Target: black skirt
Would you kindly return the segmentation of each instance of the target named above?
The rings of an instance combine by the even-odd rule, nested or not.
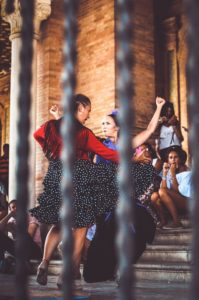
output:
[[[96,217],[106,212],[114,209],[116,205],[118,196],[118,191],[116,179],[117,165],[113,164],[108,165],[104,164],[94,164],[87,160],[79,160],[75,162],[73,173],[73,198],[72,203],[74,216],[73,217],[73,228],[84,227],[94,224],[96,220]],[[38,206],[30,210],[30,213],[42,223],[49,224],[58,224],[60,221],[60,211],[63,197],[61,190],[62,168],[62,164],[60,160],[50,161],[47,173],[43,181],[44,189],[38,198]]]
[[[89,226],[95,223],[98,216],[111,211],[116,207],[118,200],[118,195],[117,172],[118,165],[113,163],[109,164],[95,164],[87,160],[79,160],[74,163],[73,178],[73,197],[72,201],[73,211],[73,227],[76,228]],[[38,219],[41,223],[50,224],[58,224],[60,221],[60,211],[63,197],[61,190],[62,168],[62,164],[60,160],[50,161],[48,170],[43,182],[44,189],[38,198],[38,206],[30,210],[31,214]],[[152,182],[154,177],[154,169],[151,165],[132,164],[132,176],[134,176],[135,186],[135,196],[137,200],[147,189]]]

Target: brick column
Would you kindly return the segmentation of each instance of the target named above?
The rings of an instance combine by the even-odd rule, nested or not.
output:
[[[16,199],[16,169],[17,157],[16,152],[18,140],[17,133],[17,124],[19,108],[18,106],[19,86],[20,60],[19,58],[21,45],[21,29],[22,21],[20,7],[20,0],[15,0],[15,10],[11,15],[6,14],[5,9],[5,0],[2,0],[2,16],[5,21],[9,22],[11,30],[10,39],[12,44],[11,49],[11,62],[10,107],[10,153],[9,186],[9,200]],[[40,25],[43,20],[47,19],[51,12],[51,0],[36,0],[35,3],[34,34],[33,47],[34,51],[34,55],[32,63],[32,89],[31,87],[32,95],[32,104],[30,114],[31,121],[32,121],[30,133],[30,158],[29,156],[30,170],[29,187],[30,193],[30,205],[33,206],[35,202],[35,143],[32,136],[35,129],[35,107],[37,96],[36,75],[37,77],[37,42],[39,38],[40,29]]]

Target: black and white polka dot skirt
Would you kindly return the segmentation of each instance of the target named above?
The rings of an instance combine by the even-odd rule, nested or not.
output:
[[[94,164],[86,160],[79,160],[75,162],[73,176],[73,203],[72,201],[74,217],[73,218],[74,221],[73,228],[84,227],[94,224],[97,216],[114,209],[116,205],[118,197],[118,191],[116,179],[117,168],[117,164]],[[63,199],[61,189],[62,167],[61,161],[50,161],[48,170],[43,182],[44,188],[43,193],[38,198],[38,206],[30,210],[30,213],[42,223],[49,224],[56,224],[60,222],[60,211]]]
[[[39,196],[37,200],[38,200],[38,206],[30,210],[30,213],[35,217],[42,223],[49,224],[54,224],[58,223],[60,219],[59,217],[59,213],[62,201],[61,185],[62,171],[62,164],[60,160],[56,160],[54,161],[50,161],[49,164],[48,170],[44,179],[43,184],[44,188],[42,193]]]
[[[73,211],[73,228],[90,226],[96,222],[96,217],[111,211],[116,207],[118,199],[117,170],[118,166],[114,163],[108,164],[94,164],[87,160],[79,160],[75,162],[73,176],[73,197],[72,201]],[[56,224],[60,222],[60,208],[61,210],[63,196],[61,190],[62,168],[62,162],[58,160],[56,161],[50,161],[48,171],[43,182],[44,188],[43,192],[38,198],[38,206],[30,210],[31,214],[38,219],[41,223],[50,224]],[[149,186],[153,183],[154,174],[154,168],[150,165],[136,164],[132,163],[132,171],[131,175],[134,176],[135,188],[135,196],[138,201],[143,194],[145,199],[146,198],[145,194]],[[147,194],[147,201],[150,195]]]

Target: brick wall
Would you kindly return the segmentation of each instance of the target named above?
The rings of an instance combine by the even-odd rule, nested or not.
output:
[[[78,16],[79,24],[79,34],[77,44],[78,53],[77,74],[78,83],[77,86],[77,91],[85,94],[89,96],[92,102],[92,111],[90,119],[87,123],[88,127],[92,128],[97,134],[99,131],[101,118],[115,107],[115,46],[114,23],[114,0],[81,0],[80,3]]]
[[[116,106],[115,83],[115,36],[114,29],[115,23],[114,0],[79,0],[80,4],[78,13],[79,33],[77,43],[78,58],[77,65],[77,92],[85,94],[91,98],[92,104],[91,118],[87,121],[87,126],[94,130],[96,134],[100,134],[100,121],[103,115],[108,112]],[[135,88],[134,106],[135,112],[135,134],[146,127],[155,109],[155,100],[157,87],[155,78],[156,72],[155,63],[157,63],[155,53],[155,39],[154,26],[157,15],[154,16],[154,0],[141,0],[135,2],[134,29],[134,38],[133,42],[134,58],[135,63],[132,72]],[[62,0],[54,0],[52,3],[52,12],[50,18],[42,24],[42,35],[40,43],[38,47],[38,71],[37,112],[37,126],[49,118],[48,110],[52,104],[60,102],[61,96],[60,77],[62,65],[63,18]],[[183,124],[187,125],[186,113],[186,82],[184,70],[185,69],[186,49],[182,50],[184,46],[184,28],[180,34],[181,41],[180,43],[181,53],[179,57],[181,65],[181,96],[183,116],[182,115]],[[37,181],[39,182],[37,191],[41,191],[41,185],[40,183],[47,165],[38,146],[37,149]]]
[[[102,117],[116,106],[115,91],[115,35],[114,31],[115,21],[114,0],[81,0],[78,13],[79,33],[77,43],[78,56],[77,67],[77,92],[86,94],[92,100],[92,110],[91,117],[87,124],[96,134],[100,134],[100,121]],[[135,9],[136,14],[135,19],[134,49],[135,55],[135,64],[133,74],[135,87],[136,131],[140,131],[140,128],[145,128],[152,114],[155,94],[154,93],[154,53],[153,0],[142,0],[136,2]],[[49,19],[42,24],[42,36],[38,50],[38,85],[37,108],[37,126],[49,118],[48,109],[52,103],[59,103],[61,96],[60,82],[61,64],[63,22],[62,9],[62,5],[59,0],[52,1],[52,13]],[[46,168],[46,163],[38,146],[37,148],[37,181],[39,182],[37,192],[41,191],[41,185],[40,183]]]
[[[135,97],[134,101],[135,117],[135,131],[136,133],[145,128],[150,120],[155,108],[155,71],[154,48],[154,5],[153,0],[141,0],[135,1],[134,16],[134,37],[133,41],[134,61],[133,77],[135,88]]]

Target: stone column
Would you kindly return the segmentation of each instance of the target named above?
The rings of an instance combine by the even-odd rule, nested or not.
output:
[[[9,175],[9,200],[16,199],[16,164],[17,160],[16,149],[18,140],[17,133],[17,124],[19,108],[18,105],[18,99],[20,86],[19,85],[20,61],[19,57],[20,53],[21,45],[21,34],[22,20],[21,15],[20,0],[15,0],[15,10],[11,15],[6,14],[5,9],[5,4],[6,0],[2,0],[2,16],[5,21],[9,22],[11,30],[10,39],[12,44],[11,49],[11,77],[10,104],[10,159],[9,166],[10,164]],[[30,114],[31,121],[30,140],[30,155],[29,159],[30,167],[30,177],[29,181],[30,199],[30,206],[33,206],[35,202],[35,143],[33,137],[33,133],[35,129],[36,116],[35,111],[36,104],[37,98],[37,88],[36,84],[37,70],[37,45],[40,35],[40,25],[43,20],[47,19],[51,12],[51,0],[36,0],[35,3],[34,32],[33,44],[34,54],[32,64],[32,89],[31,87],[32,95],[32,102]]]
[[[162,23],[163,32],[164,36],[165,58],[166,63],[165,70],[167,74],[167,96],[172,103],[173,101],[175,112],[175,113],[178,117],[180,120],[180,105],[179,84],[178,63],[177,59],[178,41],[178,34],[179,26],[176,17],[171,17],[167,19],[165,19]]]

